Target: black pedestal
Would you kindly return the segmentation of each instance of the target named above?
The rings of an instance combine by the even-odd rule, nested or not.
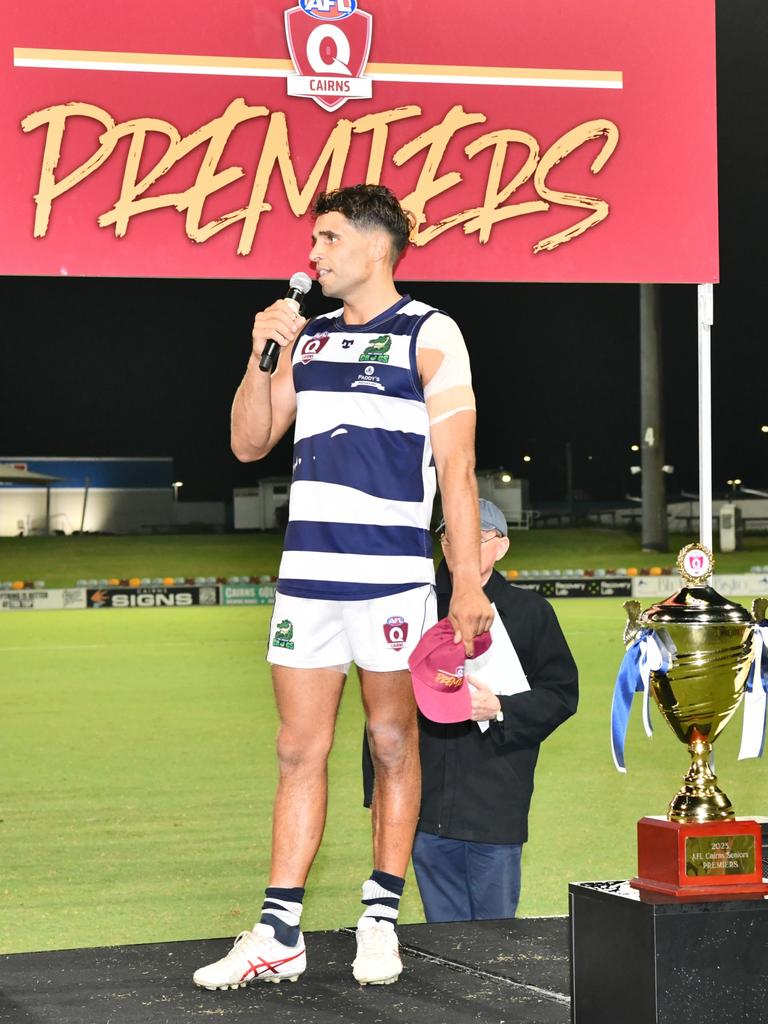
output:
[[[570,885],[571,996],[573,1024],[735,1024],[754,1024],[768,1020],[768,899],[753,898],[683,902],[666,897],[641,894],[623,882],[590,882]]]

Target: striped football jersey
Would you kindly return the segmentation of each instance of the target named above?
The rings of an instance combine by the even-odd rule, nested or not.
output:
[[[293,347],[292,364],[297,403],[289,516],[278,580],[278,592],[294,596],[335,600],[361,600],[384,596],[434,582],[430,524],[436,481],[424,395],[416,364],[416,340],[420,327],[436,310],[405,295],[396,304],[364,325],[345,325],[342,308],[311,320]]]

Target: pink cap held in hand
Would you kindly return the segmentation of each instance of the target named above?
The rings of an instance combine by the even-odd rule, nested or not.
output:
[[[440,723],[454,723],[471,719],[471,698],[468,685],[464,676],[465,652],[463,643],[454,643],[455,628],[448,618],[443,618],[425,633],[410,655],[409,664],[416,703],[423,715],[432,721]],[[478,657],[487,651],[491,643],[490,631],[474,637],[474,657]]]

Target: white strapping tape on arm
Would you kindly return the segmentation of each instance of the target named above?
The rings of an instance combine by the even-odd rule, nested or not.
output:
[[[424,322],[417,337],[417,357],[420,350],[425,349],[439,352],[442,356],[440,364],[423,389],[431,424],[435,424],[461,411],[474,411],[476,406],[473,392],[469,357],[462,334],[457,324],[449,317],[441,313],[435,313]]]

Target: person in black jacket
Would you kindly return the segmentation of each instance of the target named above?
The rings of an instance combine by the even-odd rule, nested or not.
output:
[[[480,503],[481,533],[481,574],[485,593],[495,608],[491,647],[485,655],[466,665],[467,679],[471,685],[472,720],[455,724],[436,724],[419,713],[422,799],[412,859],[427,922],[509,918],[515,915],[519,898],[521,851],[528,837],[527,822],[540,743],[577,710],[579,675],[551,605],[540,594],[511,585],[493,566],[508,550],[507,522],[498,507],[483,499]],[[436,579],[439,618],[446,616],[451,594],[451,537],[441,533],[444,560],[438,567]],[[369,771],[366,781],[366,802],[370,804],[373,782]]]

